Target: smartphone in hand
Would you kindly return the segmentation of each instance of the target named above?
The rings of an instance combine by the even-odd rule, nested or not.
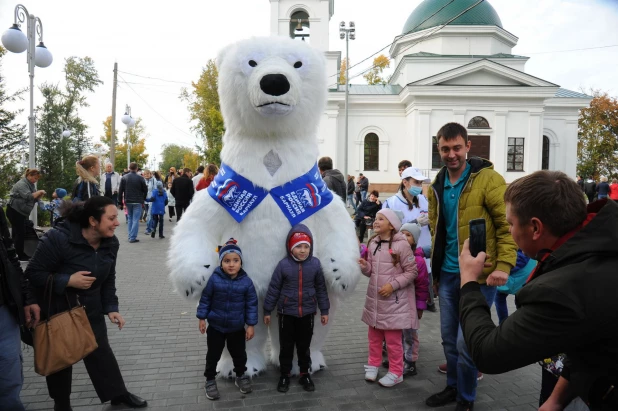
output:
[[[473,257],[477,257],[479,252],[486,252],[486,224],[485,219],[482,218],[470,220],[469,225],[469,236],[470,252]]]

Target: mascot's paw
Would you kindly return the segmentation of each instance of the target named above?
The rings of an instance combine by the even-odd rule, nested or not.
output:
[[[258,350],[254,349],[247,349],[247,357],[246,370],[245,374],[253,377],[263,373],[266,369],[266,360],[264,354]],[[229,353],[224,352],[217,366],[218,376],[222,378],[234,378],[235,376],[234,367],[232,359],[229,355]]]
[[[320,258],[326,281],[330,286],[329,292],[334,292],[338,294],[346,294],[353,291],[360,278],[361,273],[356,260],[347,259],[330,257]]]
[[[218,261],[216,258],[216,253],[202,253],[200,261],[195,261],[189,267],[186,261],[181,267],[178,267],[173,270],[170,276],[177,292],[183,297],[192,300],[199,300],[202,292],[206,285],[208,280],[218,265]]]
[[[311,354],[311,369],[310,371],[312,374],[325,368],[326,368],[325,360],[323,354],[319,351],[311,351],[310,356]]]

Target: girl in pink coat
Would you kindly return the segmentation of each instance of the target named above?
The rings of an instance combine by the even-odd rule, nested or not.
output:
[[[368,259],[359,259],[359,264],[364,275],[370,278],[362,317],[362,321],[368,325],[369,352],[368,363],[365,367],[365,380],[374,382],[377,378],[379,367],[382,361],[382,341],[386,341],[389,361],[389,372],[379,380],[379,384],[386,387],[391,387],[403,381],[403,362],[402,329],[418,329],[414,283],[417,273],[415,258],[405,236],[398,232],[402,222],[393,209],[383,209],[377,213],[373,228],[376,235],[368,241]]]

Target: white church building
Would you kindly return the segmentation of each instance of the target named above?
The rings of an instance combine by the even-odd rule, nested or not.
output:
[[[590,96],[562,88],[558,85],[525,73],[525,66],[530,57],[511,54],[519,39],[503,27],[499,15],[487,0],[461,14],[478,0],[425,0],[412,11],[400,34],[396,34],[389,52],[394,72],[387,85],[349,84],[349,118],[348,147],[345,147],[345,85],[337,85],[338,76],[331,77],[327,107],[319,127],[320,154],[331,156],[342,173],[357,175],[362,172],[378,190],[393,192],[397,179],[397,163],[406,158],[432,178],[441,166],[435,136],[440,127],[448,122],[457,122],[467,127],[472,146],[469,154],[489,159],[508,182],[539,169],[560,170],[575,178],[577,156],[578,110],[589,105]],[[271,34],[301,37],[325,52],[329,73],[337,73],[341,62],[341,51],[329,51],[329,22],[334,13],[334,0],[271,0]],[[349,170],[344,170],[344,154],[347,150]]]

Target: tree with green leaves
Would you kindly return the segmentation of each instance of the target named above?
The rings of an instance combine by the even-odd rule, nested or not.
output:
[[[130,128],[128,132],[121,132],[117,131],[117,135],[115,147],[115,158],[114,171],[121,173],[127,166],[127,135],[130,143],[130,149],[131,161],[137,163],[140,167],[144,168],[148,160],[149,155],[145,153],[146,149],[145,142],[148,136],[142,122],[142,118],[137,118],[134,126]],[[111,115],[103,122],[104,134],[99,138],[104,146],[103,150],[107,153],[109,159],[109,155],[111,140]]]
[[[163,170],[169,170],[170,167],[174,167],[177,169],[185,167],[188,167],[194,170],[200,165],[195,163],[199,163],[199,156],[195,151],[188,147],[175,144],[167,144],[163,146],[162,153],[162,160],[159,167]]]
[[[592,90],[593,98],[588,108],[581,109],[578,124],[578,143],[577,150],[578,158],[577,173],[585,177],[592,176],[598,181],[599,176],[603,175],[609,178],[618,177],[618,99],[598,90]]]
[[[220,109],[218,90],[218,71],[214,60],[210,59],[202,70],[200,77],[197,82],[192,82],[191,91],[185,88],[182,89],[180,99],[188,104],[188,108],[190,115],[190,119],[198,122],[193,128],[204,140],[205,144],[200,153],[205,158],[206,162],[220,164],[220,154],[222,147],[222,141],[225,130],[223,119]]]
[[[382,54],[374,58],[372,68],[366,73],[363,76],[369,85],[387,84],[388,80],[384,79],[382,76],[383,71],[390,66],[390,59]]]
[[[4,78],[0,70],[0,176],[0,199],[6,198],[11,188],[20,177],[20,169],[18,169],[18,165],[22,156],[27,152],[28,144],[26,129],[26,125],[15,124],[15,119],[22,110],[12,111],[7,108],[8,104],[22,99],[22,95],[25,90],[20,90],[12,94],[8,94],[6,90]],[[2,58],[7,50],[0,46],[0,69]]]
[[[88,127],[79,116],[79,109],[88,106],[86,94],[94,91],[96,87],[102,83],[94,66],[94,61],[90,58],[69,57],[65,61],[64,71],[65,75],[65,84],[63,89],[59,84],[44,83],[40,88],[43,98],[43,104],[37,108],[36,128],[37,140],[36,150],[37,162],[42,172],[42,176],[38,184],[51,195],[55,188],[62,187],[70,191],[76,177],[75,172],[75,162],[90,152],[93,147],[91,137],[87,135]],[[72,133],[70,137],[62,138],[62,130],[67,127]],[[64,169],[60,166],[64,162]]]

